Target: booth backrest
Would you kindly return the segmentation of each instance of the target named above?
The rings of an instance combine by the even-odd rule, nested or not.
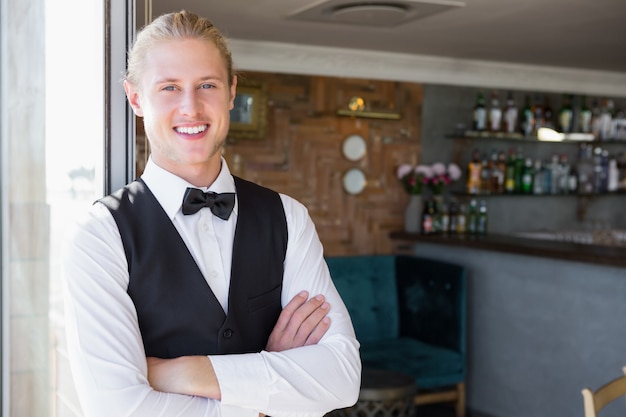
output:
[[[328,257],[326,260],[334,283],[350,313],[357,338],[363,342],[385,339],[398,338],[399,326],[398,292],[396,287],[395,264],[395,257],[390,255],[378,255],[376,256],[362,256]]]
[[[396,264],[395,269],[398,291],[400,315],[400,336],[413,337],[427,343],[445,347],[465,355],[466,327],[466,269],[459,265],[432,259],[413,256],[396,256]]]
[[[408,255],[359,255],[326,258],[332,278],[350,313],[357,337],[362,342],[390,339],[404,336],[416,338],[424,342],[448,348],[460,353],[465,354],[465,325],[466,271],[462,266],[437,260]]]

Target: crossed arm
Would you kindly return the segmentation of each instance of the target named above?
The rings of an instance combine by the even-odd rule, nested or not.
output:
[[[302,291],[291,300],[283,309],[272,332],[269,337],[266,350],[278,352],[293,348],[315,344],[319,342],[330,326],[330,318],[326,316],[331,307],[321,294],[308,299],[308,292]],[[218,380],[209,357],[205,356],[184,356],[173,359],[148,358],[148,379],[152,387],[159,391],[200,396],[218,400],[222,399]]]

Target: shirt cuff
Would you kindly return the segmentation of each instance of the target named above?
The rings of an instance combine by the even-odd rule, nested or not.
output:
[[[267,408],[269,400],[270,384],[270,376],[263,358],[261,354],[257,353],[249,353],[251,354],[229,355],[209,355],[220,387],[222,405],[233,406],[238,406],[255,410],[262,410]]]

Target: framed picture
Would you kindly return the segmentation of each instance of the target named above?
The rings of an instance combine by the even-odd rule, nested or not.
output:
[[[265,136],[267,122],[266,117],[267,97],[266,84],[247,81],[237,85],[237,90],[233,108],[230,112],[230,125],[229,138],[236,139],[263,139]]]

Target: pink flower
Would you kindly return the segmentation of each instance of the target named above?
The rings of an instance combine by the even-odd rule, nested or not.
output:
[[[432,172],[436,175],[440,176],[445,174],[446,172],[446,168],[444,164],[442,163],[434,163],[432,166]]]
[[[403,164],[399,166],[397,170],[397,175],[398,179],[402,179],[405,175],[409,174],[413,169],[413,167],[407,164]]]
[[[433,172],[431,167],[426,165],[418,165],[415,169],[416,174],[421,174],[428,178],[432,177],[433,176]]]
[[[438,162],[431,165],[420,165],[413,167],[407,164],[403,164],[398,167],[396,174],[407,192],[412,195],[421,194],[424,187],[430,188],[434,194],[441,195],[446,187],[454,181],[458,180],[462,174],[460,169],[456,164],[451,163],[446,167],[445,163]]]
[[[454,163],[450,163],[448,166],[448,171],[450,178],[452,181],[456,181],[460,178],[462,174],[461,170],[458,165]]]

